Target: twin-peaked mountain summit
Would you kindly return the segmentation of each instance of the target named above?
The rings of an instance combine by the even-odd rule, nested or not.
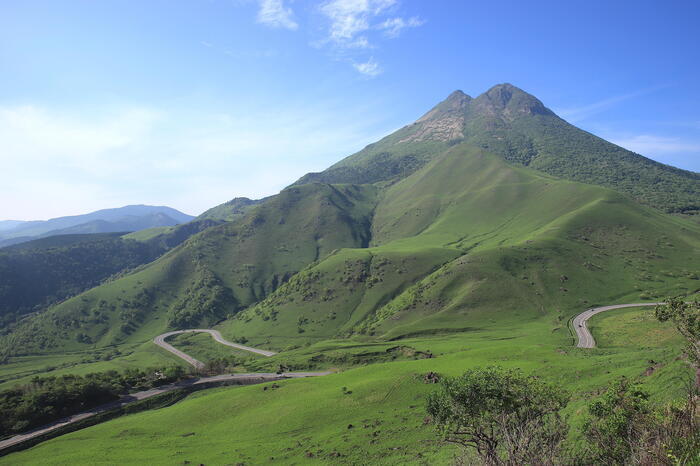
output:
[[[534,97],[509,84],[499,84],[474,99],[457,90],[418,120],[319,173],[308,174],[280,193],[260,201],[238,200],[210,210],[206,216],[227,221],[194,235],[152,263],[22,321],[0,341],[5,354],[41,353],[146,341],[169,329],[216,326],[229,338],[242,338],[277,350],[301,342],[356,336],[390,339],[546,318],[559,322],[588,305],[626,298],[635,301],[694,291],[700,263],[700,226],[691,219],[666,212],[692,214],[700,205],[700,175],[654,162],[568,124]]]
[[[454,92],[418,120],[319,173],[306,175],[298,182],[319,181],[334,183],[343,182],[373,182],[390,180],[404,176],[421,166],[442,150],[457,144],[469,144],[499,156],[510,163],[526,166],[548,174],[566,179],[609,187],[620,191],[645,204],[670,212],[693,212],[699,210],[698,201],[700,197],[700,174],[679,169],[658,163],[613,144],[571,125],[559,117],[535,97],[510,84],[499,84],[474,99],[459,90]]]

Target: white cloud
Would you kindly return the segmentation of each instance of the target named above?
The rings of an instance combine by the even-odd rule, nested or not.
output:
[[[298,29],[298,24],[294,19],[294,14],[291,8],[285,7],[284,0],[259,0],[259,9],[257,17],[257,21],[262,24],[272,27],[293,30]]]
[[[418,17],[404,18],[396,15],[399,5],[399,0],[328,0],[320,6],[319,10],[328,22],[325,38],[316,44],[321,45],[330,45],[331,49],[343,60],[350,62],[357,71],[366,76],[376,76],[381,73],[381,66],[372,58],[363,63],[358,63],[348,56],[357,55],[357,50],[376,48],[375,43],[380,30],[383,36],[390,38],[397,38],[403,29],[421,26],[424,22]]]
[[[4,169],[16,167],[39,167],[50,160],[58,162],[62,167],[92,174],[93,170],[115,169],[115,166],[95,165],[94,162],[108,162],[114,152],[125,150],[149,132],[159,117],[159,113],[151,109],[135,107],[118,111],[98,119],[78,119],[65,115],[58,115],[41,108],[29,106],[0,107],[0,144]]]
[[[382,70],[378,63],[371,57],[367,62],[363,63],[354,63],[353,65],[356,70],[362,74],[369,77],[373,77],[377,76],[382,73]]]
[[[400,17],[386,19],[386,20],[377,27],[383,31],[387,37],[394,38],[398,37],[403,29],[418,27],[424,24],[424,21],[417,17],[412,17],[407,20]]]

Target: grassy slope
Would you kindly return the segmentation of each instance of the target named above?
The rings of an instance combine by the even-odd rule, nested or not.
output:
[[[492,328],[554,315],[560,328],[571,314],[591,304],[655,298],[668,293],[690,293],[698,289],[698,226],[637,205],[608,190],[555,179],[505,164],[501,159],[460,144],[405,179],[384,190],[375,211],[375,187],[312,185],[293,187],[258,207],[241,221],[210,228],[144,269],[85,293],[24,324],[22,328],[4,341],[5,349],[47,353],[70,352],[66,363],[81,371],[97,367],[88,354],[96,347],[140,345],[168,328],[177,306],[196,311],[197,324],[209,325],[264,297],[268,298],[220,326],[229,338],[247,337],[252,343],[282,349],[340,336],[393,339],[407,336]],[[0,376],[13,380],[26,372],[27,358],[2,366]],[[79,333],[87,334],[91,343],[77,342]],[[307,267],[284,285],[286,278]]]
[[[127,239],[131,239],[144,242],[155,238],[161,235],[170,233],[178,227],[168,226],[161,226],[159,227],[154,227],[141,230],[125,234],[121,238]]]
[[[171,407],[127,416],[52,440],[31,449],[0,459],[3,464],[44,464],[51,457],[51,464],[105,464],[126,463],[171,464],[189,461],[195,464],[232,464],[307,463],[309,451],[316,461],[326,464],[450,464],[455,451],[453,447],[438,445],[432,425],[424,423],[424,396],[436,386],[423,383],[421,376],[429,371],[455,375],[470,367],[495,363],[536,373],[571,390],[574,395],[568,411],[574,424],[579,424],[585,401],[601,391],[612,378],[621,375],[638,377],[656,393],[656,401],[673,395],[673,388],[680,384],[675,374],[687,372],[684,363],[674,360],[679,350],[678,345],[664,346],[652,341],[643,349],[623,346],[585,351],[571,348],[568,330],[551,332],[552,320],[545,318],[522,325],[429,338],[407,339],[402,344],[435,354],[433,359],[408,359],[356,366],[338,374],[316,379],[281,382],[278,389],[264,390],[259,386],[216,389],[198,393]],[[323,348],[324,353],[353,352],[350,342],[328,343]],[[648,358],[665,364],[648,377],[643,375],[648,370]],[[278,356],[292,359],[302,351],[312,352],[322,349],[312,347]],[[621,334],[617,337],[623,341],[629,335]]]
[[[117,233],[61,235],[43,238],[0,249],[0,324],[4,333],[9,330],[8,326],[24,314],[40,311],[59,301],[75,295],[141,265],[152,261],[198,232],[220,223],[212,220],[196,220],[188,223],[143,234],[143,232],[121,236]]]
[[[653,308],[632,308],[630,309],[622,309],[615,312],[602,313],[595,316],[588,322],[588,327],[595,336],[597,346],[601,348],[632,347],[643,349],[647,349],[661,346],[678,347],[683,344],[683,339],[670,322],[661,323],[656,319]]]
[[[246,198],[234,198],[234,199],[209,209],[197,217],[200,219],[209,219],[229,221],[234,221],[242,217],[256,205],[264,201],[265,200],[253,200]]]
[[[40,310],[49,305],[95,286],[112,275],[151,261],[164,252],[164,248],[130,240],[124,240],[112,234],[99,234],[95,235],[79,235],[57,236],[25,243],[0,250],[0,324],[7,325],[21,315]]]

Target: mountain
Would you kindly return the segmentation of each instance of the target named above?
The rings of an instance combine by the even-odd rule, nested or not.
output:
[[[448,146],[458,144],[468,144],[497,155],[510,163],[532,168],[547,174],[570,180],[607,187],[624,193],[643,203],[667,212],[696,213],[700,210],[700,174],[683,170],[656,162],[601,139],[568,123],[546,107],[535,97],[510,84],[499,84],[473,99],[461,91],[454,92],[413,124],[407,126],[323,171],[304,176],[296,183],[301,184],[314,181],[333,183],[359,183],[390,182],[403,177],[421,167]]]
[[[14,227],[5,229],[0,232],[0,239],[9,239],[23,237],[50,236],[59,234],[104,233],[123,231],[130,231],[157,226],[172,225],[188,222],[194,218],[170,207],[160,206],[132,205],[113,209],[103,209],[88,214],[54,218],[49,220],[40,220],[24,222],[18,222]]]
[[[124,237],[122,233],[65,234],[28,241],[0,249],[0,327],[3,331],[18,318],[28,313],[40,311],[50,305],[98,285],[108,278],[152,261],[196,233],[219,223],[211,220],[201,220],[180,225],[141,241]]]
[[[349,337],[389,340],[519,324],[545,318],[557,320],[560,329],[570,315],[595,303],[659,299],[667,294],[691,294],[698,290],[696,270],[700,270],[700,225],[662,211],[690,213],[700,200],[698,175],[653,162],[567,124],[537,99],[510,85],[500,85],[473,99],[458,90],[418,120],[320,173],[309,174],[275,196],[256,202],[239,198],[209,214],[230,221],[208,228],[136,271],[92,289],[25,320],[0,340],[5,355],[87,350],[88,346],[137,345],[168,329],[218,325],[225,335],[280,349],[304,343]]]
[[[9,220],[2,220],[4,221],[0,221],[0,231],[3,231],[13,229],[26,222],[21,221]]]
[[[0,247],[42,237],[71,234],[121,232],[136,231],[153,227],[178,225],[190,221],[193,217],[168,207],[160,206],[133,205],[112,209],[105,209],[82,215],[55,218],[45,221],[38,221],[18,222],[14,226],[0,230]]]

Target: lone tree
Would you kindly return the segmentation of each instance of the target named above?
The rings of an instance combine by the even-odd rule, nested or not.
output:
[[[667,299],[666,304],[657,306],[655,311],[657,319],[663,322],[668,321],[672,321],[679,332],[686,340],[687,346],[687,353],[690,360],[696,367],[696,385],[700,387],[700,301],[686,302],[679,297]]]
[[[568,397],[562,390],[535,377],[525,375],[519,370],[508,370],[498,367],[468,370],[460,377],[443,379],[440,388],[428,396],[427,409],[446,441],[476,450],[484,464],[492,465],[552,464],[556,459],[561,441],[565,438],[568,428],[558,412],[567,404]]]

